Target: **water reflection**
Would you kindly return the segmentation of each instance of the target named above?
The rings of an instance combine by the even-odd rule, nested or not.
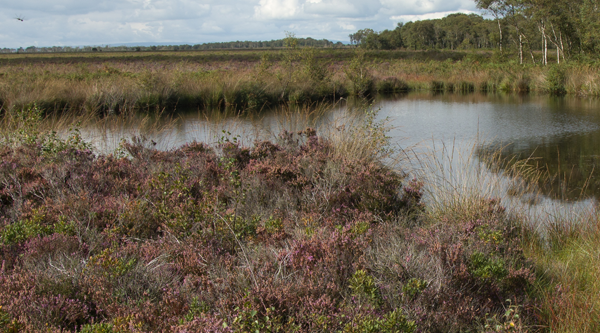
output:
[[[468,95],[450,94],[441,95],[421,94],[411,94],[397,100],[381,102],[383,114],[393,117],[399,127],[396,136],[405,138],[408,143],[420,143],[425,146],[440,145],[452,145],[462,149],[470,147],[476,141],[478,157],[485,156],[491,152],[500,150],[502,158],[512,161],[501,166],[501,170],[510,168],[516,160],[528,158],[533,166],[547,171],[553,178],[540,184],[544,193],[554,198],[574,200],[584,197],[597,197],[600,192],[600,183],[597,165],[600,160],[600,120],[600,101],[596,99],[583,99],[575,97],[559,97],[528,95],[490,95],[472,94]]]

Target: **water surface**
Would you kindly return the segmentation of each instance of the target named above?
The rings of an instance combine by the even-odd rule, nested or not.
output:
[[[462,148],[476,144],[476,153],[480,156],[495,151],[499,151],[503,159],[514,161],[529,159],[529,164],[536,167],[554,177],[553,181],[546,181],[543,190],[554,198],[573,200],[600,196],[600,143],[600,100],[569,97],[523,95],[438,95],[416,94],[392,101],[385,101],[380,104],[384,115],[390,116],[399,127],[398,132],[409,143],[415,143],[421,139],[423,143],[452,145]]]
[[[600,157],[600,100],[579,98],[570,96],[562,97],[527,95],[477,94],[447,94],[413,93],[399,97],[375,100],[370,108],[379,109],[378,119],[387,119],[394,128],[390,133],[396,146],[409,149],[418,155],[434,150],[442,150],[458,159],[470,158],[470,163],[479,163],[478,158],[492,151],[499,151],[502,158],[514,161],[528,158],[530,163],[554,176],[554,181],[540,184],[542,190],[548,198],[574,201],[589,199],[596,200],[600,194],[599,163]],[[158,120],[148,127],[155,128],[156,122],[165,128],[159,132],[145,133],[143,123],[135,122],[113,126],[99,125],[83,128],[81,132],[102,151],[108,152],[116,148],[122,138],[144,135],[155,142],[160,149],[169,149],[194,140],[214,143],[226,136],[237,136],[248,144],[258,136],[275,137],[280,130],[286,128],[299,129],[307,124],[326,124],[339,126],[365,108],[350,107],[343,102],[323,113],[316,112],[310,116],[274,110],[264,112],[258,117],[245,116],[232,118],[208,116],[196,110],[181,112],[170,121]],[[500,170],[510,166],[500,164]],[[496,166],[486,165],[496,171]]]

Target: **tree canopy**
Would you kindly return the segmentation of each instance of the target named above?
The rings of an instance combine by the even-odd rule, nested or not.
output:
[[[425,20],[398,24],[395,29],[378,32],[366,28],[350,35],[350,43],[369,49],[393,49],[404,48],[416,50],[437,49],[496,49],[501,53],[516,49],[521,64],[529,57],[534,62],[546,64],[549,52],[556,52],[556,61],[561,62],[576,57],[596,57],[600,50],[600,0],[578,0],[570,1],[548,0],[474,0],[478,8],[484,11],[491,18],[485,18],[481,15],[456,13],[440,19]]]

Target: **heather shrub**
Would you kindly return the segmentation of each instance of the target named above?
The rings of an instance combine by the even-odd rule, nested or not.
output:
[[[88,150],[83,143],[52,137],[52,149],[44,149],[48,137],[42,134],[25,141],[7,143],[1,146],[0,185],[0,258],[2,262],[0,274],[0,321],[3,330],[110,332],[174,331],[179,332],[318,332],[327,331],[354,332],[470,331],[489,322],[504,325],[501,312],[508,298],[529,314],[531,302],[525,292],[534,277],[520,252],[517,228],[496,203],[484,201],[474,219],[459,214],[433,217],[422,202],[422,184],[383,162],[390,154],[384,127],[369,113],[361,126],[337,136],[321,136],[312,128],[297,132],[283,131],[276,139],[246,146],[225,131],[215,146],[194,142],[165,152],[140,137],[123,143],[118,155],[99,155]]]
[[[426,219],[417,224],[402,222],[405,226],[384,226],[384,230],[372,232],[376,236],[373,247],[369,252],[369,267],[377,279],[384,282],[380,288],[384,307],[394,304],[402,304],[419,328],[431,332],[454,332],[463,331],[486,323],[490,317],[501,318],[508,299],[522,307],[525,312],[531,313],[534,309],[534,304],[527,291],[533,287],[534,277],[532,266],[524,258],[520,244],[520,229],[503,210],[499,209],[496,202],[488,202],[488,207],[477,220],[460,220],[460,216],[452,215],[431,221]]]

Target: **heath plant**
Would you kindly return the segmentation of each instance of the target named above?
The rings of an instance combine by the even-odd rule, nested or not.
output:
[[[534,325],[536,317],[531,315],[533,302],[527,291],[537,278],[520,246],[520,230],[498,201],[482,200],[478,214],[431,214],[423,201],[424,185],[397,169],[384,120],[378,120],[376,112],[368,112],[347,128],[284,130],[277,137],[245,145],[239,137],[223,132],[215,146],[194,141],[166,151],[140,138],[123,142],[120,154],[93,153],[75,130],[66,138],[36,130],[27,115],[19,119],[17,140],[3,142],[0,148],[0,291],[0,331],[104,332],[193,331],[202,332],[418,332],[458,332],[480,329],[492,320],[499,325],[510,325],[515,315],[503,316],[507,307],[516,306],[523,325]]]

